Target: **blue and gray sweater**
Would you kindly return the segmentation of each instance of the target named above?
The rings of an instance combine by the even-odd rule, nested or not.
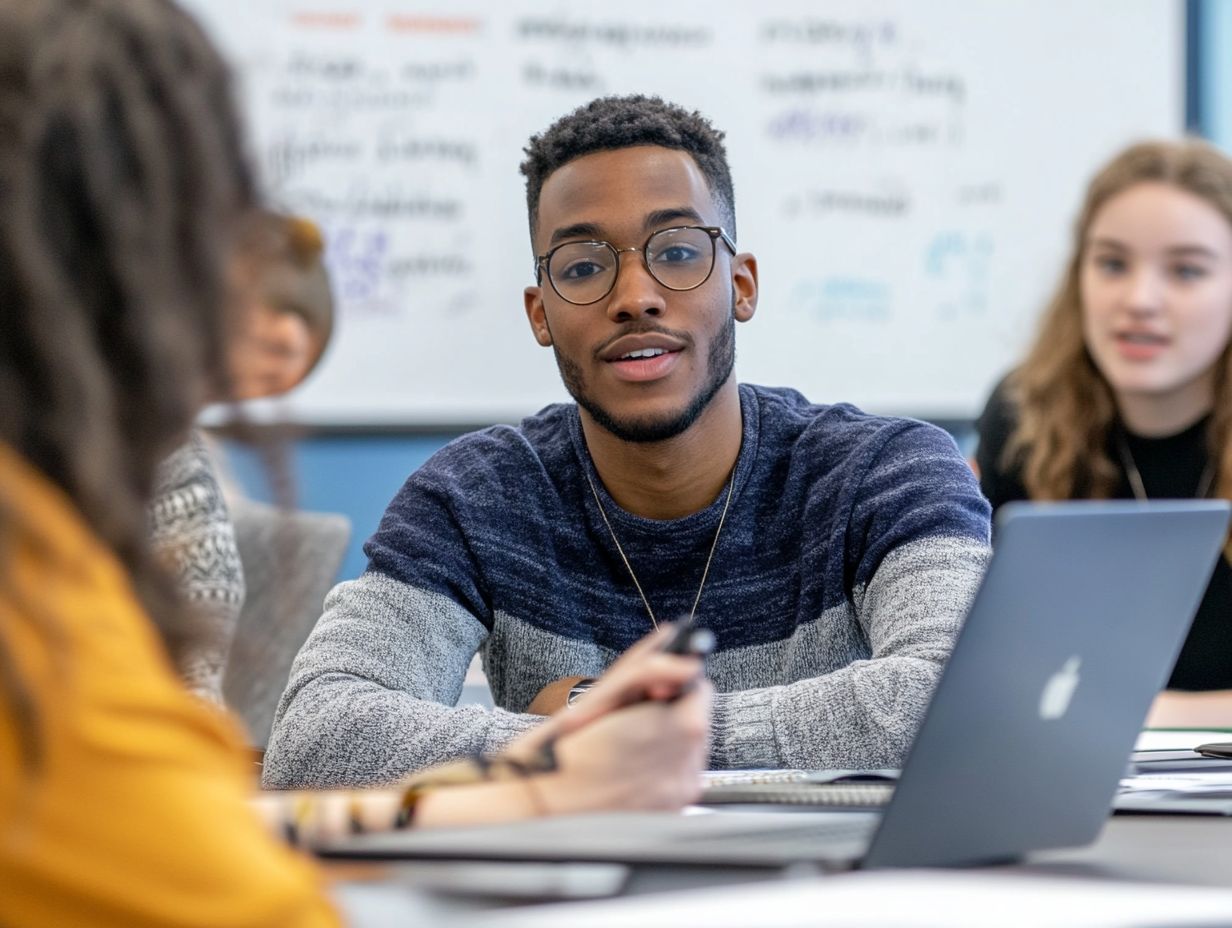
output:
[[[265,759],[265,783],[277,787],[379,783],[469,752],[496,750],[540,719],[523,711],[546,683],[571,675],[596,676],[649,629],[649,618],[600,514],[586,479],[589,473],[656,615],[673,618],[689,612],[727,494],[702,511],[671,521],[648,520],[622,510],[603,490],[586,448],[576,406],[558,404],[512,427],[498,426],[454,440],[407,480],[366,546],[368,570],[329,593],[323,617],[295,661]],[[812,406],[796,391],[741,385],[743,436],[731,505],[698,610],[698,621],[715,632],[718,647],[706,665],[716,691],[711,762],[714,767],[897,767],[909,746],[986,564],[989,508],[949,435],[920,421],[869,416],[847,405]],[[470,660],[480,652],[497,708],[455,707]]]

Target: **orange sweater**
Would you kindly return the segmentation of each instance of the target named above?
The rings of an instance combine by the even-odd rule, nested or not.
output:
[[[321,877],[310,863],[271,838],[245,802],[254,785],[239,729],[217,711],[195,700],[179,685],[154,630],[134,596],[119,563],[88,530],[63,494],[9,450],[0,446],[0,646],[6,658],[0,672],[0,925],[210,926],[311,926],[337,924],[339,917],[325,898]],[[20,740],[11,670],[35,709],[38,755]]]

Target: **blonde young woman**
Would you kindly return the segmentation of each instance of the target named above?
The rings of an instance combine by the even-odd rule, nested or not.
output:
[[[448,778],[483,781],[430,790],[420,783],[386,791],[271,795],[259,808],[277,831],[271,835],[252,806],[253,773],[238,727],[220,712],[191,697],[173,673],[171,659],[201,635],[199,616],[176,599],[150,548],[148,510],[158,464],[185,436],[205,399],[229,395],[227,349],[234,294],[225,286],[237,221],[255,205],[225,67],[195,23],[168,0],[27,0],[0,4],[0,529],[0,925],[334,926],[341,918],[312,862],[281,843],[279,833],[301,838],[347,830],[505,820],[588,809],[673,808],[696,797],[706,746],[709,694],[697,659],[665,654],[654,639],[633,647],[575,709],[550,719],[495,758],[480,759]]]
[[[1232,161],[1206,143],[1187,141],[1139,143],[1117,155],[1092,179],[1074,229],[1073,249],[1063,277],[1025,360],[996,388],[977,424],[980,439],[976,459],[983,489],[995,508],[1012,500],[1232,497]],[[1218,563],[1165,692],[1158,697],[1148,721],[1153,725],[1232,726],[1232,574],[1226,554]]]

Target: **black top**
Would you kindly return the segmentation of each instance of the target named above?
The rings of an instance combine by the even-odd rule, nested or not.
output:
[[[1220,557],[1169,681],[1170,689],[1205,690],[1232,688],[1232,571],[1226,557]],[[1177,434],[1161,438],[1145,438],[1126,431],[1127,444],[1149,499],[1193,499],[1200,486],[1209,457],[1205,439],[1209,416]],[[1022,482],[1020,467],[1003,468],[1000,459],[1017,422],[1017,413],[1002,383],[996,387],[976,425],[979,437],[976,459],[981,472],[981,488],[996,511],[1003,503],[1030,498]],[[1121,499],[1134,499],[1130,483],[1122,467],[1122,476],[1111,497]],[[1107,450],[1112,460],[1119,463],[1121,458],[1112,435]]]

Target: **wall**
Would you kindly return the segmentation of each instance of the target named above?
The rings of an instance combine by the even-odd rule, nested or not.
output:
[[[1195,58],[1191,72],[1197,83],[1197,127],[1200,133],[1226,150],[1232,151],[1232,57],[1229,53],[1232,48],[1232,0],[1202,0],[1196,4],[1191,16],[1196,22],[1196,49],[1191,53]]]
[[[317,435],[303,438],[289,443],[289,467],[295,481],[295,502],[301,509],[343,513],[352,521],[352,534],[347,553],[340,567],[339,579],[351,579],[361,574],[366,562],[361,550],[363,542],[373,533],[388,503],[409,475],[455,435],[447,433],[423,435]],[[234,442],[224,442],[228,462],[233,476],[246,493],[269,502],[274,497],[266,478],[266,469],[256,453]]]

